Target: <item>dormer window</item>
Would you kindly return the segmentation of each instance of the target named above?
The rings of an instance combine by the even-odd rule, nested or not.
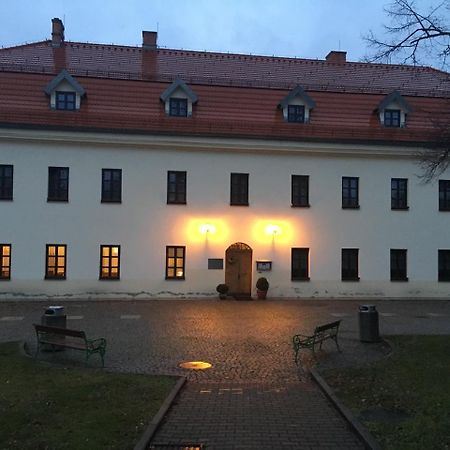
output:
[[[59,110],[75,110],[76,108],[76,94],[73,92],[56,91],[56,109]]]
[[[169,115],[172,116],[183,117],[187,117],[188,113],[188,103],[187,99],[183,98],[170,98],[170,100],[169,105],[170,103]]]
[[[55,110],[70,111],[75,111],[80,109],[81,103],[81,99],[85,94],[85,90],[66,70],[62,70],[45,88],[44,91],[50,98],[50,108]]]
[[[385,109],[384,112],[384,126],[387,127],[400,127],[401,111],[402,110],[396,109]]]
[[[395,91],[384,98],[378,106],[377,110],[380,122],[384,127],[393,128],[400,128],[406,126],[406,119],[411,110],[408,104],[399,92]]]
[[[197,103],[198,99],[197,95],[181,80],[176,80],[161,94],[160,99],[164,103],[166,115],[174,117],[191,117],[193,112],[193,105]]]
[[[308,123],[310,120],[310,116],[311,110],[315,107],[315,103],[309,95],[305,93],[301,86],[297,86],[285,97],[281,101],[278,106],[283,112],[283,116],[284,120],[290,123]]]
[[[288,105],[288,122],[304,123],[305,121],[305,106],[303,105]]]

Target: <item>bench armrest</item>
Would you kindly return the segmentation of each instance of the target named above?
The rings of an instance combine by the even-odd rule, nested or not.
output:
[[[86,339],[87,344],[88,346],[97,347],[106,347],[106,339],[104,338],[99,338],[95,339]]]
[[[314,340],[314,336],[310,336],[299,334],[295,335],[292,338],[294,346],[297,346],[306,345],[310,343]]]

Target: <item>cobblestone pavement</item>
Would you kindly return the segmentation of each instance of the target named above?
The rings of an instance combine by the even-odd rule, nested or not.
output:
[[[150,301],[83,301],[57,302],[65,306],[68,327],[82,329],[91,337],[107,337],[106,369],[113,370],[188,376],[189,381],[177,399],[154,439],[155,443],[165,444],[188,443],[206,443],[209,449],[247,448],[258,449],[285,448],[308,449],[363,448],[360,443],[321,393],[293,363],[291,336],[299,332],[307,334],[318,324],[342,319],[340,334],[341,353],[336,352],[334,343],[327,343],[319,359],[322,365],[346,365],[369,361],[383,356],[387,350],[380,344],[360,344],[358,336],[358,301],[314,300],[225,301],[211,300],[154,300]],[[374,302],[380,314],[380,334],[450,334],[450,301],[383,301]],[[32,324],[38,322],[48,302],[0,302],[0,341],[26,340],[32,351],[35,345]],[[209,361],[214,367],[204,371],[189,371],[178,367],[182,361]],[[46,358],[82,364],[84,357],[75,351],[56,355],[42,355]],[[97,361],[93,357],[91,365],[95,366]]]

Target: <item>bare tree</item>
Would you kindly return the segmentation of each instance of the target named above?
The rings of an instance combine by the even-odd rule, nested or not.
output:
[[[450,0],[442,0],[439,4],[432,6],[426,11],[420,10],[414,0],[395,0],[384,9],[390,20],[390,25],[384,25],[386,38],[379,38],[371,31],[364,38],[370,47],[374,49],[374,54],[365,57],[367,61],[390,62],[396,60],[402,63],[417,65],[425,62],[429,64],[431,60],[438,61],[441,67],[446,67],[447,59],[450,55]]]
[[[390,63],[396,61],[406,64],[428,64],[438,66],[443,69],[447,69],[449,65],[447,61],[450,57],[450,0],[443,0],[425,10],[420,8],[415,0],[395,0],[384,9],[390,21],[390,25],[384,25],[385,37],[379,39],[372,31],[364,38],[373,51],[371,55],[365,57],[365,61]],[[418,155],[420,166],[422,170],[420,177],[424,182],[429,182],[441,175],[450,165],[450,123],[447,110],[438,121],[432,119],[433,130],[428,147]]]

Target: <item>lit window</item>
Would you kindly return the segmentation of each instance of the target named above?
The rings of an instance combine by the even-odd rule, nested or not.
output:
[[[102,195],[101,202],[117,203],[121,203],[122,177],[122,169],[102,169]]]
[[[291,248],[291,280],[296,281],[305,281],[309,280],[309,248]]]
[[[3,280],[9,280],[11,275],[11,245],[9,244],[0,244],[0,263],[1,261],[0,270],[0,279]]]
[[[59,110],[68,110],[72,111],[76,109],[76,93],[72,92],[56,91],[56,109]]]
[[[359,179],[356,177],[342,177],[342,208],[359,208]]]
[[[231,173],[231,193],[230,204],[233,205],[244,206],[248,206],[249,202],[248,201],[248,183],[249,175],[242,173]]]
[[[13,200],[13,165],[0,165],[0,200]]]
[[[439,180],[439,210],[442,211],[450,211],[450,180]]]
[[[390,249],[390,265],[391,281],[408,281],[407,274],[407,250],[401,249]]]
[[[288,105],[288,122],[300,123],[304,123],[305,121],[305,107],[302,105]]]
[[[387,127],[400,127],[400,123],[401,111],[397,109],[385,109],[384,112],[384,126]]]
[[[185,279],[185,246],[166,246],[166,279]]]
[[[309,207],[309,176],[297,175],[292,175],[291,188],[291,205],[295,207]]]
[[[49,167],[48,188],[48,197],[47,201],[60,201],[67,202],[68,200],[69,168],[65,167]]]
[[[101,261],[100,266],[100,279],[105,280],[116,279],[120,278],[120,245],[100,245],[100,257]]]
[[[396,209],[408,209],[407,200],[407,179],[397,178],[391,178],[391,209],[395,210]]]
[[[186,172],[180,171],[168,171],[167,197],[167,204],[186,204]]]
[[[342,258],[341,265],[341,281],[359,281],[358,257],[359,249],[342,249],[341,260]]]
[[[66,244],[47,244],[46,249],[46,268],[45,279],[66,279]]]
[[[170,98],[169,105],[169,116],[183,117],[187,117],[188,107],[187,99],[177,98]]]

